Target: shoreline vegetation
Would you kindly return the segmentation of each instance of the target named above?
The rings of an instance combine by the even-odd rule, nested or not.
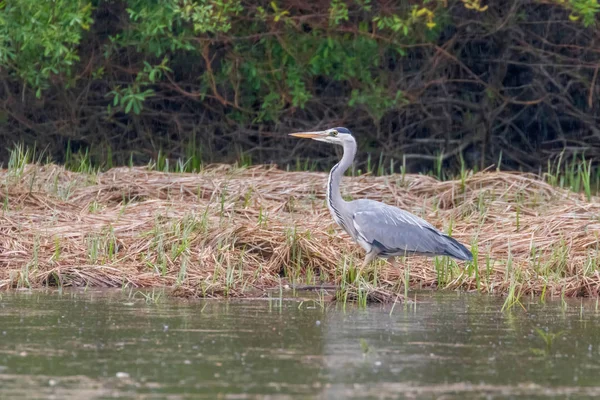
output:
[[[178,297],[254,297],[285,288],[329,287],[328,293],[339,301],[397,301],[413,289],[442,289],[472,291],[506,296],[505,307],[518,305],[522,296],[560,297],[577,296],[596,297],[600,295],[600,199],[589,190],[589,174],[580,176],[582,193],[561,188],[552,183],[566,182],[558,173],[538,175],[491,170],[479,172],[461,171],[458,179],[441,181],[430,176],[407,174],[346,176],[341,189],[345,198],[369,198],[395,205],[422,217],[471,248],[475,258],[471,264],[445,258],[410,257],[400,261],[401,268],[395,268],[381,259],[356,276],[363,250],[335,225],[324,203],[326,172],[290,172],[271,166],[239,167],[219,164],[202,167],[197,173],[164,172],[152,167],[116,167],[103,172],[84,165],[76,172],[54,164],[32,163],[28,151],[14,150],[8,168],[0,169],[0,291],[16,288],[69,287],[165,288]]]
[[[355,133],[361,150],[355,164],[364,170],[368,151],[385,167],[402,155],[408,170],[426,174],[437,165],[446,170],[484,168],[501,160],[502,168],[537,173],[560,158],[585,155],[588,160],[600,160],[599,118],[600,6],[597,0],[535,0],[531,1],[433,0],[382,2],[367,0],[158,1],[22,0],[0,3],[0,95],[0,137],[5,145],[0,147],[0,163],[9,159],[9,142],[44,149],[53,160],[66,165],[72,153],[89,151],[90,159],[116,166],[130,163],[141,165],[158,158],[157,151],[172,159],[196,157],[207,163],[233,163],[243,155],[257,164],[293,164],[297,158],[311,158],[321,170],[332,164],[333,154],[312,144],[281,140],[282,134],[344,125]]]

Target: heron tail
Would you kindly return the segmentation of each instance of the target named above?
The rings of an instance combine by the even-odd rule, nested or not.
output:
[[[446,239],[445,248],[444,254],[455,258],[460,260],[469,261],[473,260],[473,256],[471,252],[462,244],[455,239],[449,236],[444,235],[445,240]]]

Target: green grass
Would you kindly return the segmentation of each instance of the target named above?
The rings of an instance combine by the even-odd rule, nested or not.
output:
[[[547,162],[545,171],[539,171],[544,180],[553,186],[571,190],[578,193],[583,193],[588,201],[600,191],[600,165],[582,155],[575,153],[568,155],[563,152],[556,159]],[[155,157],[149,159],[146,165],[148,170],[165,172],[186,173],[199,173],[204,169],[203,152],[193,140],[188,143],[183,143],[181,147],[186,157],[171,158],[160,149]],[[70,142],[66,149],[64,164],[68,170],[93,176],[114,166],[112,149],[108,148],[104,154],[103,159],[92,158],[89,149],[83,149],[73,152]],[[444,153],[440,151],[435,158],[428,174],[442,181],[458,179],[461,183],[461,193],[466,190],[466,179],[478,171],[476,165],[469,171],[462,153],[458,156],[459,164],[453,168],[448,169],[445,164]],[[43,152],[37,152],[36,148],[28,149],[18,143],[11,150],[8,164],[8,168],[16,178],[21,176],[26,165],[33,162],[42,164],[52,162]],[[387,157],[381,152],[375,156],[369,152],[362,168],[351,168],[346,174],[353,176],[365,174],[376,176],[392,175],[397,173],[395,158],[389,158],[389,162],[386,166]],[[307,158],[297,158],[295,164],[284,166],[286,171],[317,171],[319,167],[319,160]],[[254,164],[253,156],[238,149],[238,160],[236,164],[240,168],[247,168]],[[406,159],[403,155],[399,171],[402,186],[407,172]],[[502,163],[502,154],[499,154],[496,170],[499,171]],[[129,163],[130,168],[134,166],[132,154]],[[68,190],[62,194],[68,200]]]
[[[138,290],[134,292],[131,289],[129,297],[132,301],[140,297],[148,304],[158,304],[161,300],[165,298],[165,290],[163,289],[152,288],[152,291],[146,291]]]
[[[575,153],[569,157],[565,157],[564,151],[554,162],[548,161],[546,172],[542,174],[547,182],[553,186],[571,190],[578,193],[583,193],[589,202],[592,195],[596,195],[600,190],[600,169],[598,165],[593,165],[591,159],[587,161],[584,155],[579,156]]]
[[[545,331],[539,328],[534,328],[534,329],[538,337],[542,339],[544,346],[542,349],[536,348],[531,349],[534,354],[546,356],[551,355],[554,351],[554,344],[564,333],[564,331],[555,332],[555,333]]]

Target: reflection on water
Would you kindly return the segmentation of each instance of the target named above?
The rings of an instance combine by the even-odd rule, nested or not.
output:
[[[333,399],[356,398],[390,399],[395,398],[592,398],[600,395],[600,315],[593,302],[573,301],[566,309],[559,303],[525,304],[527,311],[501,312],[502,299],[478,295],[430,293],[419,293],[417,306],[372,306],[366,310],[327,303],[324,308],[312,301],[160,301],[157,305],[129,299],[124,292],[2,293],[0,301],[0,398],[207,398]]]

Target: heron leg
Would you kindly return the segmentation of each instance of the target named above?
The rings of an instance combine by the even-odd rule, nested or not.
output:
[[[402,271],[404,267],[401,262],[399,262],[396,256],[392,256],[387,259],[387,260],[393,269],[401,270]],[[390,271],[391,270],[386,270],[386,279],[388,279],[387,275]]]
[[[373,251],[371,251],[367,253],[363,262],[360,268],[357,276],[359,276],[361,275],[363,270],[377,257],[377,252]]]

